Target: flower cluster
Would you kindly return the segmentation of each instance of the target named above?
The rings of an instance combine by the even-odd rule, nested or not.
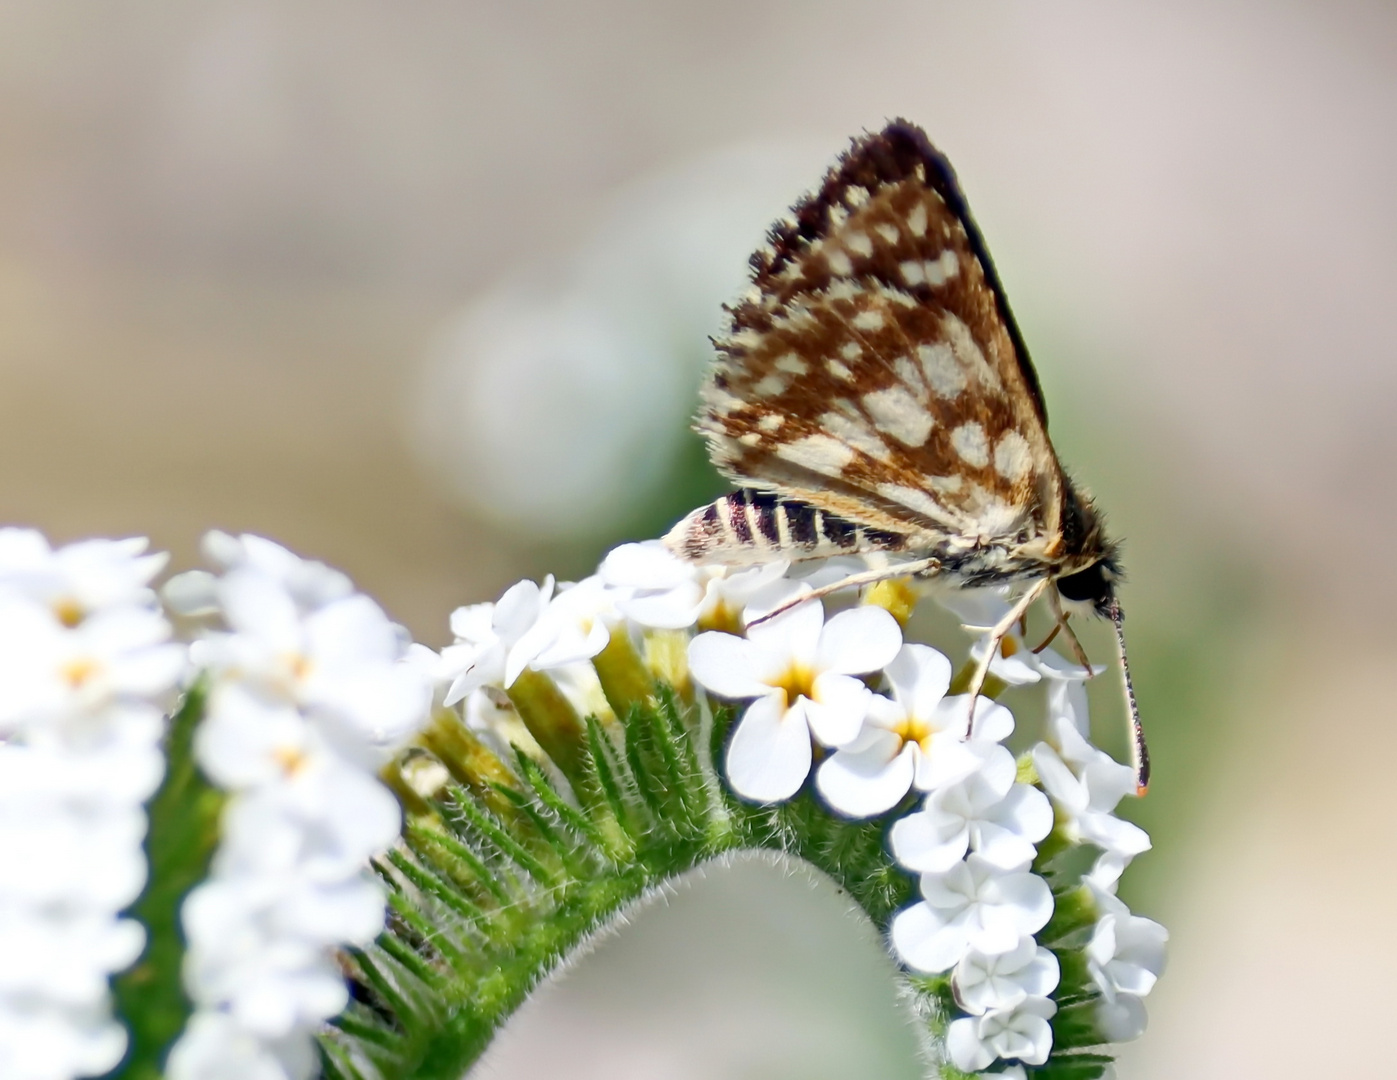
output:
[[[1164,928],[1130,914],[1113,893],[1126,863],[1150,845],[1144,832],[1113,814],[1119,800],[1134,789],[1133,772],[1090,744],[1084,681],[1090,673],[1050,649],[1031,650],[1018,631],[1007,636],[988,668],[1002,685],[1045,684],[1048,716],[1044,740],[1018,761],[1003,743],[1015,730],[1011,711],[989,699],[952,694],[952,661],[925,645],[903,642],[900,624],[885,608],[867,605],[827,615],[822,601],[801,597],[851,569],[826,565],[799,579],[785,562],[735,572],[687,565],[653,543],[624,545],[609,554],[596,576],[553,593],[553,584],[520,583],[495,604],[460,610],[453,622],[459,643],[444,652],[442,676],[453,682],[448,701],[488,686],[507,691],[525,670],[564,672],[607,647],[608,634],[697,629],[687,648],[688,675],[713,696],[744,703],[725,752],[724,777],[739,796],[759,804],[792,799],[809,781],[830,809],[854,819],[900,812],[887,833],[894,859],[919,878],[919,900],[896,915],[890,927],[891,946],[910,972],[947,979],[957,1010],[946,1031],[946,1051],[957,1068],[976,1073],[999,1061],[1042,1066],[1051,1053],[1061,967],[1058,955],[1038,940],[1055,911],[1054,887],[1034,863],[1050,833],[1060,846],[1091,845],[1102,853],[1079,888],[1096,921],[1085,950],[1102,1042],[1135,1038],[1145,1026],[1141,1000],[1163,967]],[[983,590],[958,593],[946,602],[971,630],[992,627],[1009,608],[1000,592]],[[972,659],[984,656],[983,638],[971,648]]]
[[[160,745],[163,707],[186,662],[184,647],[169,642],[171,627],[160,613],[149,583],[164,565],[165,555],[146,554],[146,540],[93,540],[53,549],[37,531],[0,528],[0,957],[0,1075],[21,1080],[55,1080],[103,1074],[118,1064],[127,1046],[126,1032],[110,1015],[108,977],[135,962],[146,941],[141,925],[118,915],[137,898],[146,880],[144,805],[164,775]]]
[[[258,537],[213,533],[205,540],[205,552],[222,574],[184,574],[167,585],[167,599],[186,613],[218,613],[227,628],[209,632],[191,648],[194,666],[210,679],[206,719],[196,734],[195,755],[206,776],[230,794],[221,822],[221,842],[209,878],[190,893],[181,912],[186,937],[185,984],[197,1010],[168,1058],[167,1075],[175,1080],[230,1076],[299,1080],[317,1069],[312,1032],[343,1009],[349,997],[335,949],[370,942],[385,925],[382,886],[367,871],[369,859],[392,843],[401,828],[399,803],[373,773],[427,720],[431,701],[429,665],[371,600],[355,591],[343,575]]]

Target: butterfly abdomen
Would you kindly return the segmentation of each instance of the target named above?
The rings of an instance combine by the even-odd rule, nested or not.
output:
[[[664,544],[678,555],[693,562],[732,564],[760,563],[780,559],[796,560],[875,551],[900,552],[908,548],[905,536],[859,525],[804,502],[755,489],[740,489],[684,517],[664,538]]]

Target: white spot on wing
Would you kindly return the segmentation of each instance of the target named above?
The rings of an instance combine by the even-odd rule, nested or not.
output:
[[[926,279],[922,260],[908,260],[899,263],[899,270],[906,284],[914,287],[924,283]]]
[[[979,423],[971,421],[961,425],[951,432],[951,445],[964,462],[971,467],[982,468],[989,463],[989,446],[985,431]]]
[[[851,447],[826,434],[813,434],[790,443],[779,444],[775,450],[776,456],[820,475],[835,477],[840,476],[844,468],[854,460],[855,452]]]
[[[1027,441],[1017,431],[1009,431],[999,439],[994,451],[994,465],[997,472],[1011,482],[1018,482],[1028,475],[1031,467],[1031,456]]]
[[[943,329],[958,361],[965,371],[976,378],[986,387],[1002,392],[1003,386],[997,371],[989,364],[966,324],[954,314],[948,312],[943,315]]]
[[[853,265],[848,255],[840,250],[831,250],[826,256],[828,265],[832,273],[841,276],[849,276],[853,271]]]
[[[818,422],[825,431],[843,443],[879,461],[885,461],[890,457],[891,451],[887,445],[866,423],[861,416],[851,417],[842,412],[830,411],[822,415]]]
[[[885,325],[885,316],[881,311],[874,309],[868,309],[858,313],[852,320],[852,325],[858,330],[879,330]]]
[[[858,231],[850,233],[843,237],[843,241],[846,247],[857,255],[866,258],[871,256],[873,251],[872,241],[865,232]]]
[[[929,260],[923,263],[923,269],[926,282],[933,287],[938,286],[955,277],[959,270],[959,262],[955,252],[946,248],[936,260]]]
[[[866,188],[858,185],[852,185],[845,191],[845,201],[850,207],[857,208],[862,206],[867,203],[869,197],[869,193]]]
[[[906,220],[907,228],[912,235],[919,238],[925,235],[927,228],[928,220],[926,207],[924,203],[919,202],[911,211]]]
[[[837,378],[847,382],[854,382],[854,377],[851,369],[839,360],[831,358],[826,361],[826,365],[829,372]]]
[[[768,433],[773,433],[779,430],[783,425],[786,418],[782,413],[776,412],[769,412],[760,417],[757,423],[757,427],[762,431]]]
[[[921,380],[917,367],[910,358],[904,355],[899,357],[894,361],[893,368],[897,376],[906,387],[916,392],[921,386]]]
[[[988,491],[979,485],[973,485],[972,494],[975,501],[974,518],[976,533],[985,538],[997,538],[1007,536],[1017,532],[1023,523],[1024,511],[1012,505],[997,495]]]
[[[929,477],[930,486],[939,493],[946,494],[954,494],[960,492],[965,483],[960,475],[948,475],[946,476],[935,476]]]
[[[854,341],[850,341],[841,346],[840,351],[841,357],[846,360],[857,360],[862,356],[863,350],[862,345],[858,342]]]
[[[765,376],[752,387],[752,393],[759,397],[766,397],[777,396],[784,392],[788,384],[788,376],[774,372]]]
[[[917,348],[917,355],[927,382],[938,396],[951,401],[964,390],[967,384],[966,374],[949,345],[940,342],[932,344],[920,344]]]
[[[879,431],[889,435],[908,447],[918,447],[925,443],[934,423],[933,417],[905,387],[896,384],[864,395],[861,400]]]
[[[895,502],[936,521],[946,521],[949,515],[929,494],[919,489],[907,486],[887,483],[878,485],[877,493],[890,501]]]
[[[890,246],[897,244],[900,239],[900,230],[894,225],[887,222],[880,222],[874,225],[874,230]]]
[[[808,370],[808,364],[806,360],[794,352],[787,352],[776,359],[774,366],[776,370],[794,375],[804,375]]]

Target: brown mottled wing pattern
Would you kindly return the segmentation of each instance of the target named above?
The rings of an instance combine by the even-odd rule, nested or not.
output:
[[[770,245],[753,256],[753,287],[730,311],[730,330],[716,343],[720,354],[706,385],[698,425],[719,468],[740,483],[801,499],[852,520],[907,535],[915,547],[975,548],[998,544],[1054,556],[1060,540],[1064,479],[1048,438],[1041,393],[1001,289],[948,163],[915,126],[896,120],[880,133],[857,139],[817,190],[771,231]]]

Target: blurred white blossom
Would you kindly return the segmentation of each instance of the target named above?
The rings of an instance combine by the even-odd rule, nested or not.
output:
[[[163,710],[186,662],[185,648],[170,642],[171,628],[157,609],[150,581],[165,564],[165,555],[145,555],[146,540],[91,540],[55,549],[33,530],[0,529],[0,769],[0,1076],[20,1080],[58,1080],[106,1073],[126,1051],[126,1032],[110,1015],[108,977],[135,962],[145,945],[144,929],[119,914],[137,899],[146,881],[144,802],[155,792],[163,774]]]
[[[409,648],[405,637],[372,601],[348,588],[343,576],[257,537],[218,537],[207,544],[225,571],[211,586],[228,630],[207,633],[195,654],[212,678],[206,718],[195,735],[195,755],[207,777],[232,794],[222,814],[220,840],[209,878],[187,896],[180,916],[188,943],[183,980],[197,1011],[169,1057],[170,1080],[208,1080],[236,1075],[298,1080],[314,1072],[313,1032],[346,1005],[349,996],[333,952],[342,945],[367,945],[384,926],[383,890],[367,870],[368,860],[391,844],[401,827],[397,799],[374,777],[374,769],[426,721],[432,701],[434,656]]]

